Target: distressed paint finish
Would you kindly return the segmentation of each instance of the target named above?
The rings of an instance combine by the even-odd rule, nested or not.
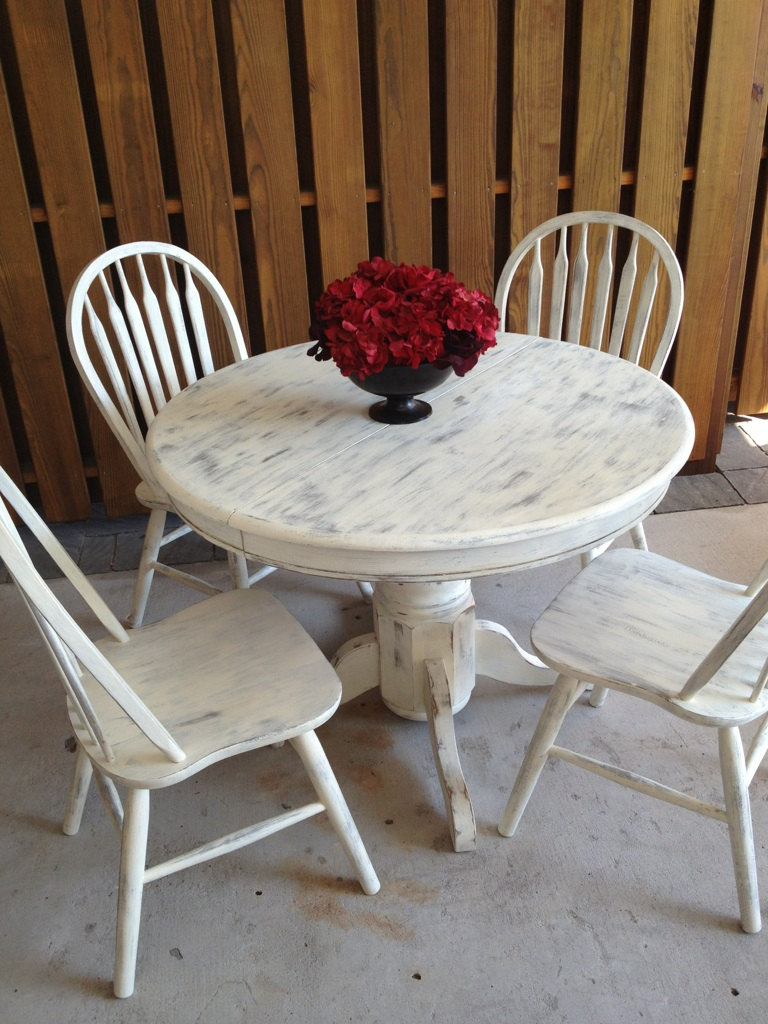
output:
[[[596,560],[564,588],[534,624],[531,637],[536,653],[559,674],[531,739],[498,828],[502,835],[513,835],[549,756],[558,758],[641,793],[728,824],[742,929],[749,933],[760,931],[761,922],[748,787],[768,748],[768,691],[765,687],[768,595],[768,561],[748,587],[722,580],[650,552],[616,549]],[[568,712],[589,682],[654,704],[690,724],[716,730],[724,799],[718,805],[618,765],[555,744],[558,733]],[[757,723],[746,758],[739,728]],[[630,729],[634,718],[628,713],[623,718]]]
[[[70,836],[78,832],[90,781],[93,775],[121,839],[114,978],[115,996],[130,997],[134,988],[143,888],[147,882],[234,851],[325,810],[366,894],[378,892],[379,882],[314,728],[329,720],[340,702],[340,680],[310,636],[273,596],[254,590],[237,589],[195,604],[148,626],[126,632],[89,581],[9,477],[0,468],[0,557],[17,585],[55,663],[67,697],[67,707],[79,748],[62,830]],[[198,775],[206,767],[242,753],[288,741],[297,753],[312,783],[317,799],[147,866],[150,793]],[[60,570],[106,635],[94,644],[37,572],[14,523],[14,512]],[[115,783],[125,792],[122,801]]]
[[[693,439],[692,421],[682,401],[664,382],[622,360],[597,352],[529,336],[501,335],[498,343],[464,379],[453,377],[430,396],[434,415],[420,423],[402,426],[377,425],[366,416],[371,399],[341,375],[333,364],[310,361],[301,345],[255,357],[194,383],[160,412],[147,435],[147,452],[151,467],[183,518],[229,547],[269,563],[314,574],[354,579],[431,581],[485,575],[555,560],[593,547],[622,532],[653,509],[684,462]]]
[[[386,427],[367,418],[371,398],[340,375],[334,364],[309,361],[304,347],[291,347],[243,361],[190,386],[159,412],[147,436],[147,453],[153,473],[166,489],[177,512],[196,529],[218,543],[270,563],[312,574],[378,581],[373,604],[378,633],[348,643],[335,658],[348,696],[378,684],[394,709],[411,717],[429,717],[438,693],[423,701],[424,660],[442,660],[454,710],[467,702],[477,670],[491,668],[502,679],[529,678],[537,670],[502,627],[483,622],[466,629],[474,614],[469,578],[552,561],[608,542],[647,515],[662,498],[672,477],[684,463],[693,441],[692,419],[680,397],[655,376],[611,355],[530,336],[504,334],[465,379],[453,378],[430,395],[433,416],[417,424]],[[461,775],[449,752],[438,766],[442,780]],[[465,837],[472,824],[464,820],[451,828]]]

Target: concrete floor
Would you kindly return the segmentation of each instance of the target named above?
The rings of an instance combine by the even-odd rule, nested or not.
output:
[[[321,817],[227,857],[151,884],[145,893],[135,996],[124,1002],[110,996],[118,842],[93,793],[78,837],[64,837],[59,828],[72,760],[63,700],[44,651],[13,586],[0,587],[0,906],[0,1021],[10,1024],[298,1022],[302,1024],[464,1022],[584,1023],[765,1021],[768,1017],[768,930],[751,937],[740,932],[726,827],[645,798],[558,762],[549,766],[514,839],[502,839],[495,827],[544,699],[543,690],[517,689],[482,678],[468,706],[456,717],[457,739],[478,822],[477,852],[455,855],[450,845],[426,727],[391,715],[373,691],[342,707],[319,732],[383,884],[376,897],[363,896],[327,822]],[[305,778],[289,748],[244,755],[154,798],[149,855],[160,855],[246,823],[264,806],[290,805],[307,794]],[[577,707],[565,727],[564,739],[717,800],[718,772],[714,736],[690,729],[654,708],[611,695],[603,708]],[[768,505],[743,504],[653,515],[646,526],[652,548],[717,574],[746,582],[767,554]],[[370,612],[353,584],[277,573],[261,583],[280,597],[330,655],[346,638],[370,630]],[[534,618],[578,566],[571,562],[475,582],[478,616],[503,622],[524,638]],[[768,775],[763,767],[753,783],[753,814],[764,914],[768,913]],[[122,570],[92,577],[119,615],[127,611],[134,574]],[[159,617],[199,596],[160,579],[152,592],[149,617]],[[224,574],[221,563],[201,566],[213,579]]]

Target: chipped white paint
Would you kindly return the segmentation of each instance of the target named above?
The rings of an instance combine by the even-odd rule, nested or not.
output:
[[[607,351],[638,364],[647,340],[653,343],[650,370],[658,376],[664,368],[681,318],[684,295],[683,277],[675,252],[659,232],[639,219],[612,211],[577,211],[557,216],[537,226],[515,246],[500,273],[494,300],[505,324],[508,299],[516,276],[529,255],[527,332],[572,342],[581,340],[597,350],[604,347],[606,324],[610,324]],[[554,243],[559,233],[549,286],[549,310],[544,309],[545,275],[542,254],[542,241]],[[615,264],[616,237],[623,234],[629,247],[623,265]],[[653,311],[666,308],[665,317],[655,321],[659,336],[646,339]],[[638,274],[642,238],[644,274]],[[575,251],[572,268],[569,257],[569,237]],[[592,285],[591,306],[586,305],[588,283]],[[594,252],[594,267],[590,268],[589,242]],[[667,287],[658,287],[663,279]]]
[[[693,422],[682,400],[657,377],[617,357],[531,336],[500,334],[498,343],[464,379],[453,378],[429,396],[434,415],[419,423],[400,426],[377,425],[366,415],[371,398],[340,375],[335,365],[307,359],[305,345],[274,351],[226,368],[190,386],[159,412],[146,438],[150,467],[183,519],[214,542],[264,562],[312,574],[377,581],[373,604],[378,634],[346,644],[335,659],[348,697],[380,683],[389,706],[411,718],[427,717],[431,704],[424,702],[425,659],[442,659],[454,710],[467,702],[478,670],[510,680],[536,675],[536,663],[494,624],[476,623],[468,579],[548,562],[597,547],[624,532],[654,509],[687,457],[693,441]]]
[[[121,838],[114,986],[116,996],[129,997],[134,987],[143,888],[149,881],[231,852],[325,810],[366,894],[378,892],[379,882],[315,730],[335,713],[341,694],[340,680],[309,635],[276,599],[261,590],[236,589],[195,604],[156,623],[126,632],[8,475],[0,467],[0,557],[22,593],[60,673],[79,750],[65,815],[64,832],[72,836],[78,831],[90,780],[93,774]],[[215,839],[155,865],[146,866],[150,792],[195,777],[208,766],[239,754],[288,741],[296,751],[315,789],[315,801]],[[85,634],[33,566],[10,514],[13,508],[79,594],[107,635],[95,643]],[[122,807],[115,783],[126,793]]]
[[[557,757],[642,793],[728,824],[742,927],[747,933],[760,931],[761,921],[748,786],[768,747],[768,694],[763,685],[768,640],[766,564],[749,587],[724,581],[649,552],[616,549],[600,557],[568,584],[542,614],[532,630],[532,641],[541,658],[559,674],[528,747],[498,829],[505,836],[513,835],[548,757]],[[624,768],[557,745],[557,734],[568,712],[589,682],[647,701],[688,722],[717,732],[723,796],[719,806]],[[745,758],[739,729],[760,720]],[[627,714],[626,724],[631,730],[634,718]]]
[[[89,392],[140,478],[135,496],[150,511],[127,624],[136,628],[142,624],[155,571],[209,595],[219,592],[206,581],[159,560],[160,549],[189,532],[187,523],[165,533],[166,517],[170,507],[163,489],[153,478],[146,459],[144,433],[158,410],[201,374],[213,373],[214,366],[200,291],[207,295],[211,311],[218,310],[220,328],[227,334],[233,360],[246,359],[247,351],[235,311],[220,282],[198,258],[174,245],[148,240],[119,245],[96,257],[81,272],[71,290],[67,306],[66,325],[72,357]],[[230,551],[229,562],[233,585],[246,588],[272,571],[267,565],[251,573],[243,557]]]

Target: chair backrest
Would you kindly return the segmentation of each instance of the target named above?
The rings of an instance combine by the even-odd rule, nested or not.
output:
[[[157,411],[176,393],[214,369],[209,333],[214,316],[220,318],[235,361],[246,358],[247,350],[235,311],[220,282],[200,260],[179,247],[160,242],[144,241],[117,246],[98,257],[84,268],[70,291],[66,319],[70,350],[90,394],[106,418],[140,477],[153,482],[144,451],[144,436]]]
[[[709,683],[717,672],[763,621],[768,613],[768,560],[759,571],[752,583],[745,590],[745,595],[749,600],[740,613],[693,672],[679,693],[679,700],[690,700],[705,686]],[[755,659],[761,659],[749,700],[754,703],[759,699],[768,681],[768,653],[763,657],[762,652],[768,648],[768,638],[765,628],[754,653]]]
[[[89,673],[121,708],[148,740],[174,762],[184,761],[184,753],[170,734],[75,621],[35,568],[11,515],[11,508],[18,515],[116,642],[130,642],[128,634],[79,568],[5,471],[0,466],[0,557],[20,591],[43,637],[57,667],[72,707],[82,725],[107,760],[114,760],[109,740],[83,684],[83,672]]]
[[[659,376],[667,359],[681,318],[684,291],[682,274],[675,253],[658,231],[636,218],[617,213],[600,211],[579,211],[554,217],[535,228],[514,248],[501,271],[494,299],[504,327],[513,304],[518,322],[510,322],[510,330],[590,345],[639,363],[645,345],[653,355],[646,361],[650,370]],[[518,302],[517,286],[527,280],[527,304]],[[616,263],[616,253],[627,253],[619,272]],[[666,315],[657,299],[666,296]]]

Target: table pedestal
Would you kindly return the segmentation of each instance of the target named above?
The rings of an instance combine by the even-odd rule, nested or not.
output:
[[[444,665],[451,693],[451,706],[454,713],[462,709],[468,701],[475,682],[475,605],[469,580],[447,582],[407,583],[380,582],[376,585],[373,597],[375,624],[379,653],[380,690],[383,702],[396,714],[412,720],[428,720],[428,710],[424,697],[427,678],[426,660],[437,659]]]
[[[455,736],[453,715],[468,703],[477,673],[520,685],[549,685],[555,676],[536,658],[524,651],[504,627],[492,622],[476,620],[470,580],[419,583],[377,582],[373,595],[375,633],[363,635],[342,645],[333,661],[342,681],[345,701],[379,685],[384,703],[399,716],[428,722],[435,761],[445,801],[453,845],[458,852],[475,849],[476,831],[471,799],[462,773]]]

